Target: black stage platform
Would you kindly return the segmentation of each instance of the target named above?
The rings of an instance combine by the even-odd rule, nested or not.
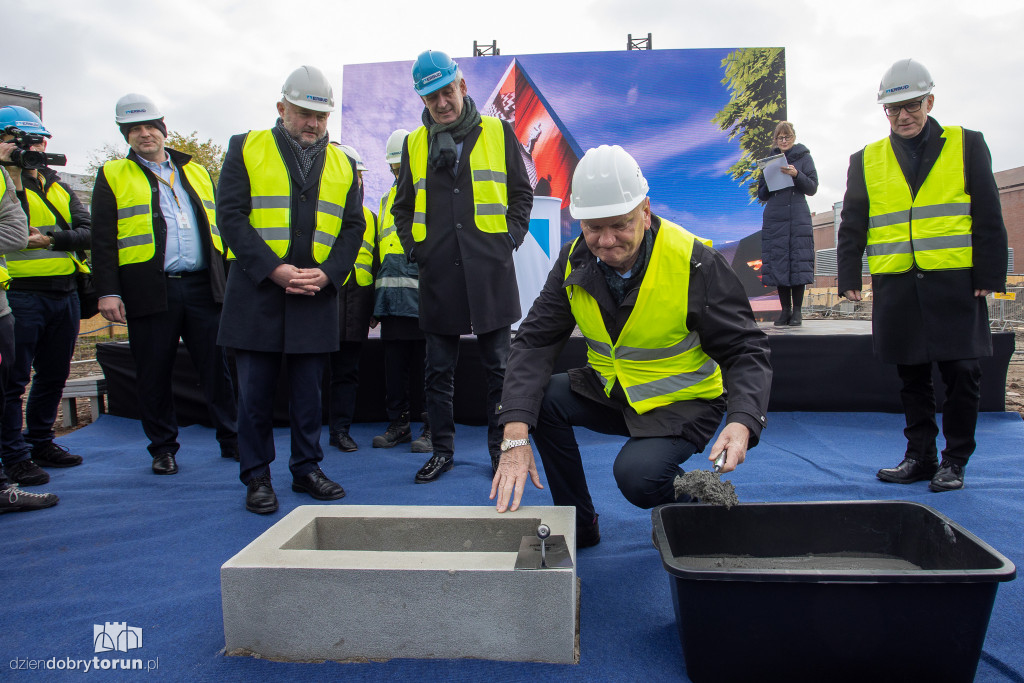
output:
[[[855,412],[903,412],[899,400],[900,385],[894,366],[881,364],[872,354],[870,321],[806,320],[800,328],[776,328],[770,323],[760,323],[769,336],[774,374],[769,411]],[[126,341],[97,344],[97,357],[106,378],[110,414],[138,419],[134,364]],[[454,412],[457,423],[484,424],[485,387],[475,337],[467,337],[462,340],[455,382]],[[385,423],[382,348],[379,338],[372,337],[364,344],[360,367],[360,383],[356,421]],[[993,334],[994,356],[982,359],[982,412],[1004,411],[1006,371],[1015,343],[1013,332],[997,332]],[[179,424],[209,424],[206,407],[193,365],[181,345],[175,370],[174,395]],[[556,372],[586,364],[585,342],[581,337],[570,338],[555,368]],[[287,424],[287,402],[283,391],[277,391],[274,419]],[[934,378],[939,405],[943,399],[942,383],[936,370]],[[413,405],[413,419],[422,409]]]

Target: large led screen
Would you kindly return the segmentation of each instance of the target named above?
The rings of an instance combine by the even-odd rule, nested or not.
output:
[[[716,49],[603,52],[457,58],[471,96],[482,113],[511,121],[536,193],[561,199],[561,243],[579,235],[579,226],[568,214],[569,186],[575,165],[587,149],[603,144],[619,144],[637,160],[649,183],[653,211],[712,241],[730,259],[752,297],[766,293],[757,276],[760,254],[761,207],[753,198],[751,174],[756,160],[766,155],[774,122],[785,118],[784,52],[779,48]],[[384,160],[384,145],[391,131],[400,128],[412,130],[421,124],[424,107],[412,88],[411,61],[345,65],[342,100],[342,141],[357,148],[369,170],[364,175],[365,203],[373,208],[394,181]]]

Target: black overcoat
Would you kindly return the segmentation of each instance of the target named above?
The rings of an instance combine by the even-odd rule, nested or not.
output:
[[[508,122],[503,122],[507,176],[508,207],[506,213],[508,233],[484,233],[476,228],[469,156],[483,129],[478,126],[465,138],[456,176],[449,169],[433,170],[428,167],[426,175],[426,238],[421,242],[414,242],[411,232],[415,195],[409,166],[407,142],[404,150],[392,215],[405,252],[419,267],[419,323],[424,331],[437,334],[483,334],[515,323],[522,316],[512,252],[522,243],[528,230],[533,198],[532,190],[515,134]]]
[[[917,364],[933,361],[974,358],[993,354],[986,299],[974,296],[974,289],[1004,292],[1007,267],[1007,236],[1002,216],[998,190],[992,171],[990,153],[981,133],[964,129],[964,156],[966,189],[971,198],[973,265],[971,269],[924,271],[914,268],[906,273],[872,276],[873,301],[872,310],[873,345],[876,354],[884,363]],[[851,157],[840,225],[837,252],[840,293],[862,289],[862,258],[866,245],[869,210],[861,150]],[[916,194],[934,165],[945,142],[940,124],[928,117],[928,132],[917,177],[910,178],[910,162],[893,135],[892,146],[912,192]]]
[[[818,178],[813,161],[808,149],[803,144],[796,144],[786,153],[786,159],[797,171],[793,186],[770,193],[762,175],[758,182],[758,198],[766,202],[763,213],[761,282],[766,286],[787,286],[811,284],[814,280],[814,250],[811,218],[806,196],[814,196],[818,187]],[[782,152],[777,148],[771,152],[777,154]]]
[[[284,258],[278,257],[250,225],[251,195],[249,180],[242,156],[242,148],[247,134],[234,135],[230,140],[219,182],[217,221],[225,241],[236,257],[230,268],[218,339],[219,345],[253,351],[295,353],[326,353],[339,349],[338,289],[352,269],[365,227],[362,209],[362,196],[353,162],[351,186],[346,197],[342,228],[326,260],[317,265],[312,256],[312,241],[317,200],[324,160],[323,152],[317,158],[303,182],[294,155],[280,130],[274,127],[273,134],[291,175],[291,247]],[[271,272],[282,263],[302,268],[320,267],[331,282],[314,296],[286,294],[285,290],[269,279]],[[338,182],[326,177],[322,182]]]

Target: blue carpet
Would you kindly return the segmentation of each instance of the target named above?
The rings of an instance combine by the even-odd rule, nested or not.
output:
[[[295,506],[312,503],[309,497],[291,492],[285,456],[272,467],[281,509],[268,517],[247,513],[236,463],[221,459],[211,430],[194,426],[181,431],[180,474],[160,478],[150,473],[143,432],[136,421],[104,415],[98,422],[58,440],[86,458],[83,467],[51,471],[52,483],[42,489],[60,494],[60,505],[41,512],[0,515],[0,581],[6,597],[0,641],[0,680],[65,680],[73,674],[57,671],[10,671],[19,661],[93,659],[93,625],[118,621],[143,629],[144,647],[124,655],[158,667],[149,673],[98,671],[104,680],[139,680],[140,675],[187,681],[272,680],[404,680],[687,681],[670,595],[668,577],[650,540],[650,513],[628,505],[615,488],[610,465],[622,439],[579,431],[589,479],[601,518],[602,544],[577,554],[581,586],[581,662],[576,666],[470,661],[395,661],[364,664],[285,664],[224,655],[218,567]],[[921,502],[945,513],[1024,568],[1024,423],[1016,413],[982,414],[978,427],[978,451],[968,469],[965,491],[932,495],[924,482],[909,486],[886,485],[874,479],[877,468],[897,464],[902,454],[902,415],[869,413],[774,413],[760,446],[731,478],[743,502],[896,499]],[[488,505],[490,465],[484,449],[484,427],[458,427],[456,468],[434,484],[417,486],[411,479],[425,458],[401,447],[388,451],[368,447],[373,435],[384,431],[384,424],[362,424],[352,430],[362,450],[346,455],[328,447],[324,430],[325,471],[344,485],[349,495],[337,504]],[[1024,583],[1020,579],[1000,585],[976,680],[1024,683]],[[524,505],[550,505],[549,493],[528,489]],[[275,430],[278,454],[289,452],[287,431]],[[702,456],[696,456],[689,467],[706,467]],[[937,650],[949,636],[935,632]]]

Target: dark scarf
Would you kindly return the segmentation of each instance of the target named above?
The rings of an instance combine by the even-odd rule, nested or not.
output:
[[[481,117],[474,102],[471,97],[465,96],[462,111],[458,119],[448,124],[437,124],[432,118],[428,110],[425,106],[421,118],[424,125],[428,130],[428,165],[433,171],[442,168],[453,168],[457,160],[457,151],[456,144],[462,142],[473,129],[481,123]]]
[[[604,277],[616,306],[621,306],[628,292],[640,284],[646,270],[648,258],[653,242],[653,233],[649,228],[645,233],[644,238],[639,246],[637,258],[632,267],[630,277],[624,278],[613,268],[601,261],[597,262]]]
[[[276,125],[283,133],[296,159],[301,177],[304,183],[317,156],[326,148],[329,143],[329,135],[327,134],[308,147],[304,148],[295,140],[283,125],[283,119],[278,118]]]

